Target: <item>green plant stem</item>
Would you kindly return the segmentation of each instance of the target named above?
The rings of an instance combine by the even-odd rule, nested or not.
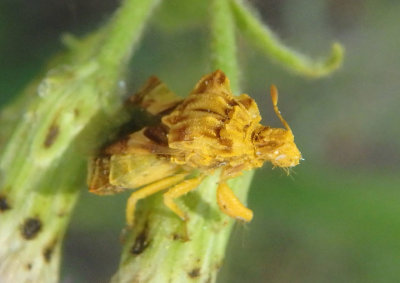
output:
[[[312,59],[298,52],[291,49],[283,44],[274,33],[270,30],[268,26],[264,25],[261,21],[247,4],[240,0],[231,0],[232,5],[237,25],[248,41],[256,47],[263,53],[274,61],[280,64],[290,70],[300,75],[315,78],[328,75],[339,68],[343,62],[344,48],[338,43],[334,43],[330,53],[325,59],[317,60]]]
[[[148,17],[157,0],[125,0],[114,17],[105,27],[82,41],[69,38],[71,50],[53,59],[45,76],[32,84],[23,95],[29,103],[24,103],[24,99],[20,99],[4,110],[2,120],[13,124],[12,135],[5,144],[0,157],[0,246],[0,282],[56,282],[58,277],[59,253],[63,237],[71,211],[81,188],[85,171],[85,157],[97,145],[91,141],[101,142],[107,134],[99,132],[122,123],[123,119],[111,119],[121,107],[120,96],[124,90],[119,89],[118,84],[122,77],[133,48],[137,42]],[[20,114],[15,118],[14,112]]]
[[[238,94],[239,88],[239,66],[237,58],[237,45],[235,33],[235,25],[233,16],[230,7],[229,1],[225,0],[213,0],[211,6],[210,12],[211,12],[210,26],[211,40],[210,48],[211,54],[211,65],[213,70],[218,69],[222,70],[230,80],[233,93]]]
[[[223,261],[227,239],[232,226],[232,220],[227,216],[221,213],[216,202],[216,187],[219,180],[219,171],[205,179],[199,187],[194,191],[176,201],[181,208],[185,208],[185,212],[190,219],[186,222],[182,221],[164,205],[162,195],[158,194],[141,201],[136,216],[135,228],[127,232],[124,241],[124,248],[119,269],[112,279],[113,283],[130,282],[215,282],[218,271]],[[245,188],[249,186],[251,174],[246,174],[242,178],[229,181],[229,186],[237,188]],[[189,241],[185,237],[189,235]]]

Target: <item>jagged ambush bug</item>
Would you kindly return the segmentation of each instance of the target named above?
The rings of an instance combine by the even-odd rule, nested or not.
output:
[[[218,70],[201,78],[201,79],[187,98],[183,99],[177,97],[155,77],[150,78],[140,92],[130,98],[130,102],[141,107],[152,115],[158,115],[162,118],[157,125],[145,127],[106,147],[99,156],[92,159],[89,168],[88,184],[90,192],[97,194],[113,194],[128,189],[138,189],[128,199],[126,211],[127,225],[132,226],[134,222],[134,212],[137,201],[162,190],[167,190],[163,195],[165,205],[183,220],[188,218],[173,200],[196,188],[205,176],[209,175],[217,169],[222,169],[216,194],[219,207],[224,213],[239,220],[250,221],[254,213],[242,204],[227,185],[226,181],[241,174],[243,170],[248,170],[262,166],[264,162],[269,161],[275,166],[285,168],[296,166],[302,157],[294,141],[294,137],[289,126],[280,113],[277,106],[278,94],[275,86],[271,86],[271,95],[275,112],[286,129],[260,125],[261,118],[257,105],[253,99],[244,93],[237,97],[232,96],[228,79],[222,71]]]

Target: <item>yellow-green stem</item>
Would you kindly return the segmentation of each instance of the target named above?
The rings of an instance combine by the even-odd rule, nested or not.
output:
[[[121,95],[124,90],[118,89],[118,83],[122,78],[129,58],[149,15],[158,0],[125,0],[112,20],[97,32],[82,40],[78,40],[69,38],[70,50],[54,58],[49,64],[49,68],[43,76],[31,84],[17,101],[3,110],[0,122],[12,125],[6,129],[12,136],[3,141],[0,163],[0,282],[57,282],[61,245],[71,212],[80,191],[83,187],[86,165],[86,157],[96,146],[100,142],[107,136],[107,128],[118,126],[124,119],[125,115],[117,115],[118,119],[111,119],[121,108]]]

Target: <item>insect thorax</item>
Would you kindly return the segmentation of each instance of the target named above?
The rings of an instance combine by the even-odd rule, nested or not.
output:
[[[172,156],[171,161],[178,164],[183,164],[204,170],[212,170],[219,167],[247,169],[262,166],[254,163],[255,152],[253,142],[254,131],[259,125],[261,118],[255,101],[245,94],[236,98],[232,96],[229,87],[223,84],[215,85],[209,83],[205,92],[198,93],[196,88],[185,101],[170,114],[163,117],[162,122],[169,127],[168,142],[169,147],[177,150],[179,154]]]

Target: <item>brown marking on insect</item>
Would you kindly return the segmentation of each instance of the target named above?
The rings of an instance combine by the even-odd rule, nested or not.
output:
[[[167,108],[159,113],[158,114],[159,118],[160,117],[170,114],[180,103],[180,101],[178,101],[174,104],[173,104],[168,108]]]
[[[240,101],[244,106],[247,109],[249,109],[252,105],[254,102],[254,100],[249,97],[244,97],[246,98],[240,99]]]
[[[44,143],[45,148],[49,148],[55,141],[59,134],[59,126],[56,124],[52,124],[49,129],[46,136]]]
[[[175,124],[178,124],[182,122],[187,121],[188,117],[189,116],[181,115],[179,116],[175,116],[171,117],[171,122]]]
[[[218,70],[215,72],[205,76],[201,79],[199,83],[197,83],[192,93],[196,94],[199,93],[203,93],[207,90],[213,88],[225,88],[229,87],[229,82],[227,79],[226,75],[222,72]]]
[[[196,267],[198,268],[193,268],[192,270],[188,272],[188,276],[193,279],[199,277],[200,275],[200,268]]]
[[[224,138],[220,138],[218,142],[226,147],[224,150],[228,151],[232,151],[233,142],[232,139]]]
[[[101,156],[99,157],[93,158],[92,163],[93,163],[91,167],[90,165],[89,177],[88,175],[89,186],[89,190],[92,192],[104,191],[108,186],[109,184],[109,178],[110,170],[109,166],[110,162],[110,157],[105,157]]]
[[[108,146],[104,149],[104,153],[109,155],[113,154],[117,152],[122,154],[126,152],[127,148],[128,148],[129,136],[124,136],[126,137],[123,137],[116,142]]]
[[[223,117],[220,113],[216,112],[212,111],[214,110],[208,109],[193,109],[193,111],[202,112],[206,114],[207,115],[214,115],[218,117],[218,116],[221,117],[221,116]]]
[[[80,110],[77,108],[76,107],[73,111],[74,115],[76,118],[80,116]]]
[[[189,134],[187,125],[182,125],[181,127],[177,127],[175,130],[174,134],[176,135],[176,139],[180,140],[189,141],[190,139],[188,138]]]
[[[166,127],[166,126],[160,124],[155,126],[147,127],[144,132],[144,135],[151,140],[160,145],[168,146],[168,141],[167,136],[168,130]]]
[[[10,203],[9,205],[7,198],[5,197],[7,196],[2,195],[0,195],[0,212],[4,212],[10,209],[11,209]]]
[[[24,222],[21,227],[21,234],[23,238],[27,240],[31,240],[35,238],[41,230],[42,228],[42,223],[40,219],[36,218],[27,218]]]
[[[146,224],[144,226],[142,231],[140,232],[136,238],[134,243],[130,251],[132,254],[137,255],[141,254],[149,245],[150,243],[148,237],[148,226],[147,221]]]
[[[49,263],[51,260],[54,249],[57,242],[57,240],[53,240],[44,248],[43,253],[42,252],[45,262]]]
[[[27,270],[31,270],[33,266],[33,264],[31,263],[27,263],[29,264],[25,264],[27,265],[25,266]]]
[[[202,132],[201,133],[204,138],[212,139],[215,139],[216,138],[216,134],[215,131],[206,130]]]

